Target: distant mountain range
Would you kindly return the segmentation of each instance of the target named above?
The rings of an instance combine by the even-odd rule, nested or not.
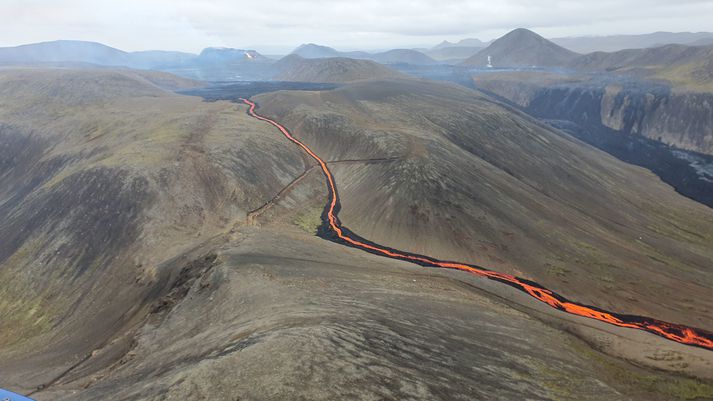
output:
[[[493,41],[485,42],[478,39],[472,38],[468,38],[455,42],[450,42],[446,40],[432,48],[435,49],[443,49],[447,48],[458,47],[483,48],[489,45]]]
[[[330,47],[311,43],[301,45],[292,52],[291,56],[299,56],[299,63],[292,57],[281,63],[254,50],[246,49],[208,47],[198,54],[169,51],[151,51],[127,52],[94,42],[60,40],[12,47],[0,48],[0,65],[36,65],[93,68],[102,67],[119,67],[163,71],[194,79],[210,81],[237,80],[266,80],[291,76],[285,69],[285,65],[300,69],[292,72],[293,77],[305,76],[307,80],[318,80],[315,70],[324,72],[324,82],[336,82],[340,80],[334,73],[341,68],[346,78],[367,76],[369,71],[377,76],[390,76],[377,64],[397,66],[404,65],[427,67],[445,64],[482,68],[488,66],[488,57],[494,67],[563,67],[589,71],[610,71],[664,79],[683,87],[713,86],[713,71],[710,48],[706,47],[677,44],[607,53],[599,52],[583,55],[574,52],[527,29],[519,28],[488,44],[486,48],[476,47],[487,43],[474,39],[465,39],[455,43],[445,41],[431,49],[396,49],[375,53],[359,51],[343,52]],[[667,33],[661,32],[648,35],[615,36],[596,38],[577,38],[559,39],[576,47],[586,43],[610,43],[643,45],[660,41],[688,41],[698,46],[713,42],[713,33]],[[304,60],[339,58],[338,62],[310,63]],[[373,63],[351,63],[343,59],[369,61]]]
[[[641,49],[645,48],[658,47],[669,44],[681,44],[694,46],[699,45],[706,45],[713,44],[713,33],[709,32],[690,33],[688,32],[679,33],[663,32],[655,32],[655,33],[636,35],[620,35],[589,37],[578,37],[558,38],[550,39],[555,43],[570,50],[580,53],[589,53],[598,51],[613,52],[628,49]]]
[[[233,72],[220,73],[240,65],[243,70],[256,70],[261,66],[274,62],[254,50],[226,48],[206,48],[199,54],[195,54],[171,51],[149,51],[127,52],[95,42],[60,40],[19,46],[0,48],[0,65],[34,65],[122,67],[140,69],[150,69],[170,72],[196,79],[228,79],[236,77]]]
[[[173,64],[186,62],[197,57],[196,55],[187,53],[167,51],[153,51],[127,52],[94,42],[62,40],[46,42],[10,47],[0,48],[0,64],[41,64],[84,63],[103,66],[120,66],[140,68],[152,68],[164,64]]]
[[[311,43],[304,44],[295,49],[291,54],[298,55],[306,59],[339,57],[370,60],[385,64],[407,64],[422,65],[437,64],[437,61],[422,52],[412,49],[395,49],[384,52],[376,53],[371,53],[360,51],[346,52],[342,52],[330,47],[326,46]]]
[[[656,32],[651,34],[628,35],[592,36],[572,37],[563,37],[548,39],[553,43],[572,51],[583,54],[600,51],[611,52],[628,49],[640,49],[663,46],[669,44],[682,44],[692,46],[703,46],[713,44],[713,32],[699,32],[695,33],[687,32],[674,33],[670,32]],[[419,49],[424,53],[439,61],[447,60],[456,61],[460,58],[464,59],[471,56],[481,49],[490,45],[493,41],[486,42],[472,38],[468,38],[455,42],[444,41],[430,49]]]

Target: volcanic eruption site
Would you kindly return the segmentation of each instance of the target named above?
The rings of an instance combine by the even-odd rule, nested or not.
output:
[[[477,265],[435,259],[428,256],[402,251],[377,244],[361,237],[342,225],[338,217],[340,203],[335,180],[326,162],[306,145],[294,136],[281,124],[256,112],[257,104],[249,99],[241,98],[239,99],[248,106],[248,115],[273,125],[289,140],[298,146],[318,163],[326,179],[328,190],[328,200],[322,213],[322,224],[316,233],[322,238],[374,254],[394,259],[410,262],[426,267],[451,269],[463,271],[508,285],[558,310],[574,315],[585,317],[617,326],[645,331],[672,341],[713,351],[713,333],[697,328],[663,321],[649,317],[616,313],[571,301],[535,282],[511,275],[493,271]]]

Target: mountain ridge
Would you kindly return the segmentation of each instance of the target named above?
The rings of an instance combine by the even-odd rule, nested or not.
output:
[[[324,83],[342,83],[367,79],[397,77],[403,77],[404,75],[383,65],[370,60],[354,59],[341,57],[319,58],[306,59],[296,54],[292,54],[278,61],[275,65],[276,73],[275,78],[279,80]]]

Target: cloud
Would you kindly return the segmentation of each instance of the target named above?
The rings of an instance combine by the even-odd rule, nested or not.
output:
[[[603,0],[599,1],[517,0],[486,1],[478,0],[391,0],[310,0],[216,0],[212,1],[192,0],[67,0],[49,2],[38,0],[4,0],[0,20],[3,29],[0,39],[0,45],[13,45],[43,40],[66,39],[95,40],[127,50],[166,49],[197,51],[206,46],[228,46],[237,47],[260,46],[269,49],[285,51],[303,42],[321,42],[344,49],[364,48],[368,49],[435,44],[444,39],[455,40],[466,37],[492,38],[516,27],[529,27],[547,36],[598,35],[625,33],[641,33],[665,30],[672,31],[707,30],[713,17],[713,2],[702,0],[681,0],[674,3],[669,0]]]

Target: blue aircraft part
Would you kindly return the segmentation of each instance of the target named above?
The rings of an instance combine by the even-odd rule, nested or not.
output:
[[[35,401],[29,398],[6,390],[0,389],[0,401]]]

